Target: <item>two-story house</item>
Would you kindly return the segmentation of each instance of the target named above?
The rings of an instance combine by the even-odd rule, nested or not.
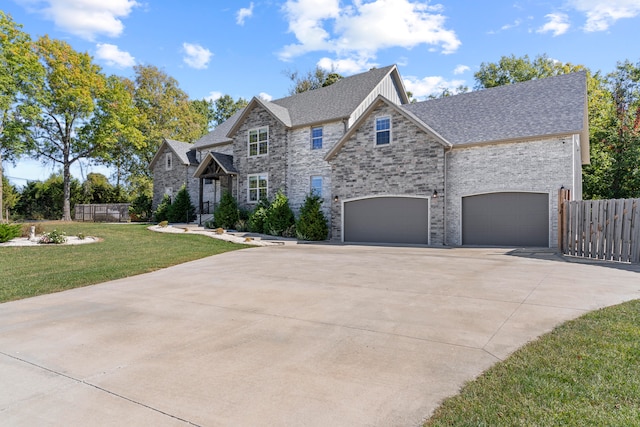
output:
[[[295,212],[312,190],[322,195],[325,212],[331,223],[331,238],[351,242],[410,243],[445,245],[553,246],[556,241],[558,190],[562,187],[572,190],[573,198],[581,198],[581,165],[588,162],[588,135],[585,73],[576,73],[410,104],[396,66],[389,66],[345,78],[330,86],[272,101],[255,98],[242,110],[192,145],[163,144],[151,165],[154,172],[154,206],[168,189],[179,185],[167,181],[166,160],[170,155],[185,160],[182,165],[193,172],[192,178],[184,181],[203,212],[207,212],[225,190],[230,190],[241,206],[251,209],[262,197],[272,198],[279,189],[287,195]],[[195,162],[186,154],[175,151],[188,149]]]

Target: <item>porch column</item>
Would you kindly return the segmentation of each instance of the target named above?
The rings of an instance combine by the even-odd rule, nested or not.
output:
[[[201,176],[199,179],[199,225],[202,225],[202,221],[203,203],[203,179]]]

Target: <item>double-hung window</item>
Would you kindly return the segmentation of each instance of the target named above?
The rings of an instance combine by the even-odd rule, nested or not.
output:
[[[315,150],[316,149],[321,149],[323,144],[323,128],[321,127],[314,127],[312,128],[311,129],[311,149]]]
[[[321,176],[311,176],[310,183],[310,193],[317,196],[322,197],[323,177]]]
[[[391,141],[391,121],[390,117],[378,117],[375,122],[376,130],[376,139],[375,141],[376,145],[388,145]]]
[[[268,174],[253,174],[248,176],[248,202],[258,202],[259,200],[267,198],[268,186]]]
[[[249,130],[249,149],[249,156],[255,156],[266,155],[268,152],[268,147],[269,133],[268,126],[263,127]]]

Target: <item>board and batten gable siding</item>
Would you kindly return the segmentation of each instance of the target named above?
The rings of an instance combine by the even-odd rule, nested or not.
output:
[[[297,128],[290,131],[289,158],[288,195],[290,203],[294,213],[298,214],[299,210],[310,191],[310,176],[323,176],[323,201],[322,208],[327,219],[330,220],[331,206],[331,167],[323,158],[344,134],[344,122],[338,121],[309,127]],[[311,127],[323,127],[323,143],[321,149],[311,149]]]
[[[575,151],[575,144],[572,136],[468,147],[456,147],[447,154],[446,229],[446,245],[462,245],[462,197],[497,192],[527,192],[544,193],[549,195],[549,242],[551,247],[557,246],[557,225],[558,191],[562,186],[573,191],[573,185],[581,186],[581,181],[577,182],[574,173],[577,156],[579,162],[580,153]]]
[[[378,195],[402,196],[400,195],[431,197],[435,188],[440,194],[444,187],[444,147],[434,138],[422,131],[416,125],[387,104],[382,103],[373,110],[335,156],[330,161],[332,173],[332,194],[339,197],[339,202],[332,201],[331,239],[340,239],[342,235],[342,201]],[[430,239],[431,245],[442,245],[444,241],[444,206],[442,198],[431,200]],[[375,117],[390,116],[392,124],[391,144],[383,146],[375,146]]]
[[[245,120],[239,127],[233,137],[233,149],[234,165],[238,171],[237,190],[239,206],[252,210],[255,204],[247,202],[248,174],[268,173],[268,198],[272,200],[279,189],[287,193],[288,143],[288,131],[281,123],[262,107],[256,106],[248,114]],[[268,125],[269,131],[268,154],[259,156],[248,157],[248,136],[249,130],[258,128]]]
[[[187,184],[187,190],[191,199],[192,204],[196,205],[198,200],[198,182],[192,177],[196,170],[196,166],[186,165],[182,163],[176,154],[165,144],[165,148],[161,154],[160,161],[155,162],[153,170],[153,192],[152,209],[155,210],[162,200],[164,196],[166,188],[172,188],[174,197],[183,185]],[[166,170],[166,156],[169,152],[172,156],[172,166],[170,170]]]
[[[400,93],[403,89],[399,88],[397,83],[393,78],[391,73],[385,77],[373,91],[368,94],[368,95],[349,117],[348,126],[349,128],[356,122],[375,100],[380,94],[390,101],[398,105],[402,104],[402,97]]]

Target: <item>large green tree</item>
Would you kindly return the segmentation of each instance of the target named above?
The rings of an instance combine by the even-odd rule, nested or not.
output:
[[[135,73],[135,78],[127,84],[132,96],[139,119],[137,127],[142,136],[142,143],[128,154],[126,168],[130,185],[137,187],[137,193],[151,193],[152,179],[149,165],[160,146],[163,138],[173,139],[188,142],[192,142],[206,133],[208,117],[200,109],[194,105],[175,79],[157,67],[149,65],[139,65],[134,67]]]
[[[315,69],[304,74],[301,74],[297,71],[284,71],[284,73],[293,83],[289,90],[289,94],[292,95],[328,86],[343,78],[343,76],[333,71],[327,71],[318,66]]]
[[[640,63],[634,64],[627,60],[617,64],[616,70],[601,80],[603,89],[598,94],[601,98],[598,114],[593,117],[590,124],[591,134],[591,164],[584,169],[585,197],[592,198],[640,198]]]
[[[34,144],[33,153],[44,161],[58,164],[62,167],[63,187],[63,199],[62,220],[71,220],[71,208],[70,204],[71,166],[82,158],[96,158],[114,145],[116,138],[113,131],[129,124],[120,121],[124,105],[120,102],[119,92],[122,92],[115,79],[108,79],[88,54],[75,51],[68,43],[45,36],[39,39],[36,44],[41,63],[45,73],[43,89],[38,95],[30,100],[32,106],[38,109],[39,114],[36,120],[32,122],[31,134]]]
[[[239,110],[247,106],[248,101],[241,97],[235,100],[229,95],[225,94],[213,102],[213,112],[212,123],[214,127],[219,125],[231,117]]]
[[[474,75],[476,82],[475,89],[483,89],[526,81],[534,79],[544,78],[587,69],[581,65],[575,65],[554,60],[545,54],[536,56],[532,61],[527,54],[522,57],[517,57],[514,55],[501,57],[497,63],[481,63],[480,68]]]
[[[33,110],[24,102],[25,98],[33,96],[38,90],[42,75],[42,71],[30,37],[21,30],[21,25],[16,24],[11,17],[0,10],[0,176],[3,176],[2,161],[7,160],[12,161],[27,150],[25,134],[27,133],[26,120],[32,116]],[[3,222],[3,184],[0,178],[0,222]]]

